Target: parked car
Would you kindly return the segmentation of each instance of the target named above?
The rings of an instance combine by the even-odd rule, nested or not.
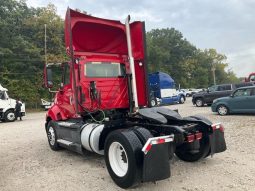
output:
[[[218,112],[219,115],[225,115],[233,113],[255,113],[255,86],[251,86],[247,87],[244,87],[236,89],[230,96],[226,97],[219,98],[214,100],[212,105],[211,108],[213,112]]]
[[[187,94],[185,90],[186,89],[178,89],[176,90],[178,94],[183,94],[184,97],[186,97],[186,93]]]
[[[190,89],[185,89],[186,95],[186,97],[190,97],[197,93],[201,92],[202,91],[204,90],[202,89],[196,89],[192,88]]]
[[[192,95],[192,93],[193,89],[185,89],[186,95],[186,97],[191,97]]]
[[[233,93],[233,91],[237,89],[237,88],[249,86],[253,86],[254,84],[250,82],[247,83],[243,82],[245,83],[233,84],[226,84],[216,85],[209,87],[207,91],[203,91],[195,94],[192,96],[192,103],[198,107],[201,107],[205,105],[203,104],[207,104],[209,107],[213,102],[213,100],[217,99],[217,98],[229,96]]]

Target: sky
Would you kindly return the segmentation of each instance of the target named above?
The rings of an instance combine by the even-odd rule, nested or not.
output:
[[[131,21],[138,20],[145,21],[147,31],[156,28],[169,28],[173,27],[181,32],[185,38],[198,48],[203,49],[215,48],[219,53],[227,55],[229,67],[238,77],[245,77],[250,73],[255,71],[255,10],[255,0],[168,0],[83,0],[27,0],[28,6],[37,7],[45,6],[49,3],[53,3],[57,8],[58,13],[63,19],[68,6],[73,9],[79,9],[93,15],[93,16],[124,21],[127,15],[131,15]]]

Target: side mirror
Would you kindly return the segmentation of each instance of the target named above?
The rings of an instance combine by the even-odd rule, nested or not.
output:
[[[44,86],[47,88],[52,88],[53,86],[53,84],[52,71],[49,67],[48,69],[47,66],[45,66],[44,71]]]

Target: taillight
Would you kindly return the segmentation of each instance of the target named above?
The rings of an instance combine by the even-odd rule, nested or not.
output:
[[[211,126],[213,130],[214,131],[218,129],[222,132],[224,132],[224,126],[220,123],[215,123],[217,124],[212,124]]]
[[[186,142],[190,143],[194,141],[195,139],[195,135],[193,134],[189,135],[187,135],[186,138]]]
[[[195,139],[198,140],[202,139],[202,133],[201,132],[197,132],[196,134],[195,132]]]
[[[190,134],[186,136],[185,141],[189,143],[194,142],[194,141],[202,139],[202,133],[201,132],[197,132],[194,134]]]

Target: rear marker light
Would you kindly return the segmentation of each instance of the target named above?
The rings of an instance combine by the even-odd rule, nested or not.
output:
[[[202,139],[202,134],[203,133],[199,132],[195,134],[195,139],[198,140]]]
[[[186,141],[189,143],[193,142],[195,139],[195,135],[191,134],[191,135],[186,136]]]
[[[214,131],[218,129],[222,132],[224,132],[224,127],[221,123],[217,123],[212,125],[211,126],[213,130]]]
[[[143,148],[142,147],[142,151],[145,153],[143,154],[147,154],[151,149],[153,145],[162,144],[169,142],[172,142],[174,139],[174,135],[166,135],[168,136],[153,137],[148,139]]]

